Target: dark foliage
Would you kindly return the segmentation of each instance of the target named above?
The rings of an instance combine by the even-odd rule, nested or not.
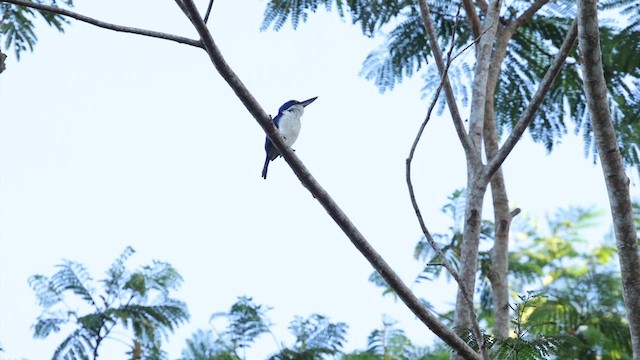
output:
[[[34,46],[37,41],[37,37],[34,30],[35,26],[34,21],[38,14],[49,25],[55,27],[59,32],[64,32],[64,28],[69,22],[65,17],[50,12],[42,11],[24,7],[6,3],[0,3],[0,14],[3,14],[0,23],[0,35],[5,36],[4,47],[8,49],[13,46],[17,58],[19,59],[22,52],[28,49],[32,52]],[[39,0],[32,0],[33,2],[53,6],[57,6],[56,0],[47,1]],[[73,6],[73,0],[61,0],[60,2],[67,6]]]
[[[426,80],[425,93],[431,93],[439,82],[438,73],[428,63],[430,51],[416,2],[411,1],[317,0],[272,0],[267,3],[262,31],[272,27],[277,31],[290,19],[294,29],[321,5],[328,10],[336,9],[341,18],[349,17],[354,24],[359,24],[365,37],[384,34],[386,40],[383,45],[369,54],[365,60],[360,74],[373,82],[382,92],[391,90],[405,78],[421,71]],[[505,60],[500,75],[495,101],[496,120],[500,131],[509,131],[525,109],[554,56],[575,16],[575,0],[559,0],[547,3],[534,17],[518,30],[509,43]],[[605,71],[609,86],[612,111],[624,160],[627,165],[640,167],[640,116],[638,116],[640,100],[640,73],[640,7],[635,0],[609,0],[600,2],[601,9],[616,10],[630,23],[622,29],[604,21],[601,29]],[[543,103],[529,129],[533,140],[542,144],[549,152],[568,132],[567,120],[572,120],[576,133],[582,133],[585,143],[585,154],[596,156],[593,135],[587,113],[579,66],[579,58],[574,51]],[[473,40],[465,17],[456,18],[458,3],[440,0],[433,0],[429,2],[441,46],[448,47],[455,30],[454,54]],[[468,87],[472,62],[467,56],[451,65],[451,78],[457,95],[466,104],[469,93]],[[531,5],[530,1],[519,0],[507,3],[500,24],[505,26],[513,22]],[[439,110],[445,107],[441,101]]]
[[[104,291],[100,292],[94,288],[94,282],[82,264],[68,260],[58,266],[59,270],[51,278],[41,275],[34,275],[28,281],[35,292],[39,303],[44,309],[33,328],[35,338],[45,338],[55,332],[61,331],[64,326],[76,327],[54,352],[53,359],[95,359],[104,340],[109,339],[113,329],[117,326],[126,329],[131,336],[131,358],[162,359],[165,355],[161,348],[161,340],[164,339],[189,317],[185,303],[169,297],[170,291],[178,288],[183,278],[167,263],[156,261],[151,265],[132,272],[125,267],[125,261],[135,252],[128,247],[107,272],[107,277],[100,282],[104,285]]]

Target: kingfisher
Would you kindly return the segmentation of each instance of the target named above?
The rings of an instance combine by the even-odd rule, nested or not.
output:
[[[284,143],[290,147],[296,140],[299,134],[301,127],[300,119],[304,112],[304,108],[318,98],[314,97],[307,100],[301,101],[291,100],[286,102],[279,108],[277,116],[272,120],[278,130],[284,139]],[[267,135],[265,144],[266,158],[262,172],[262,177],[266,180],[269,163],[278,157],[280,154]]]

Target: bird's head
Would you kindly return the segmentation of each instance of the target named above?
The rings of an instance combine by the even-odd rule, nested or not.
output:
[[[310,104],[318,98],[314,97],[303,101],[292,100],[288,101],[282,105],[279,109],[279,114],[282,114],[286,112],[300,112],[300,116],[304,111],[304,107],[305,107]]]

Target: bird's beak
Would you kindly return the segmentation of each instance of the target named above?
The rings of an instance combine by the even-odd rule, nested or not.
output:
[[[303,101],[300,102],[300,104],[304,107],[305,107],[313,102],[318,98],[316,97],[314,97],[307,100]]]

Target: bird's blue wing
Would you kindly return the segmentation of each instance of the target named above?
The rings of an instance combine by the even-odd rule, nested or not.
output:
[[[277,116],[271,120],[273,121],[273,122],[277,129],[278,127],[279,129],[279,123],[282,116],[282,112],[279,112]]]
[[[271,151],[273,151],[273,146],[268,136],[266,136],[265,146],[265,150],[266,150],[268,154]],[[279,130],[279,122],[281,118],[282,114],[280,112],[276,117],[272,119],[273,122],[277,129],[278,128]]]

